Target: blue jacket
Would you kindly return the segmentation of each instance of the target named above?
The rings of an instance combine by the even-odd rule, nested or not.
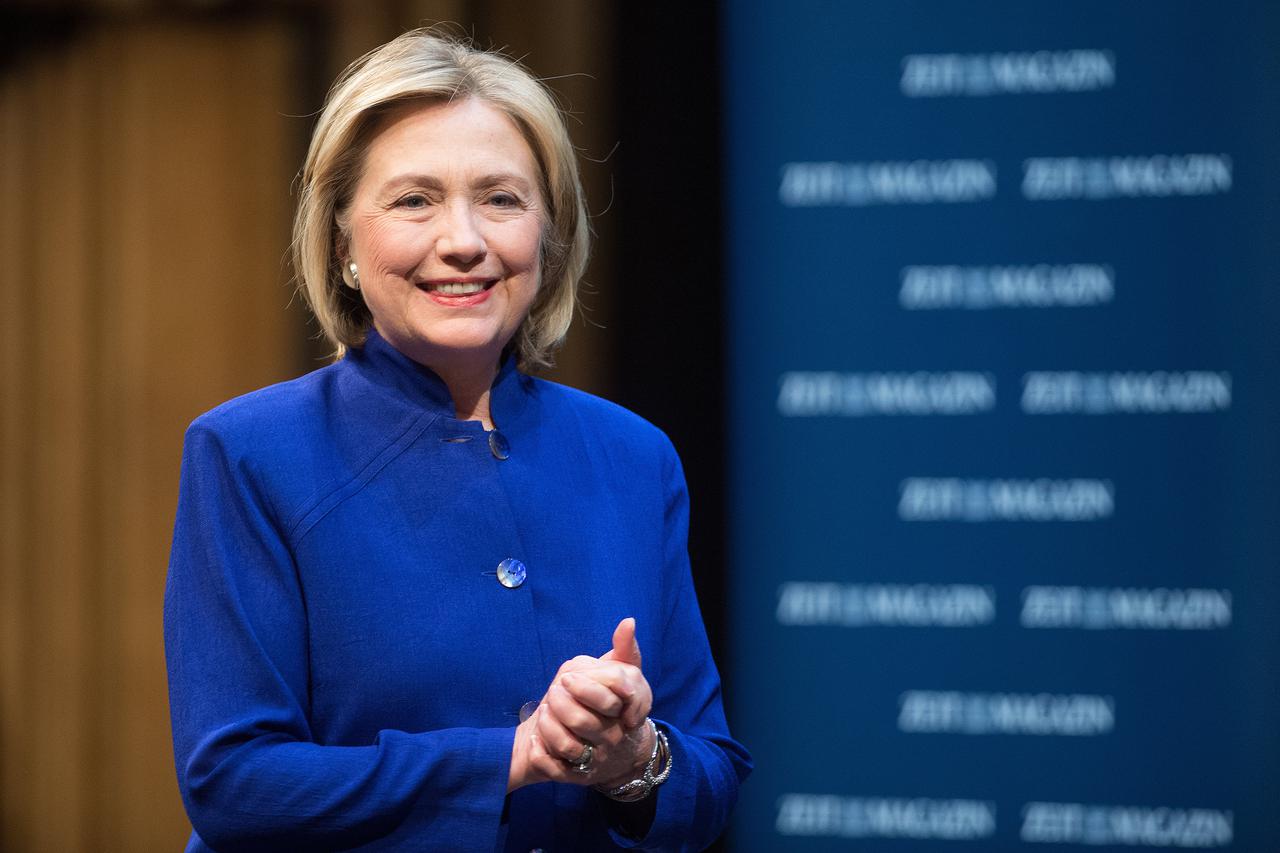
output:
[[[663,433],[628,411],[592,396],[519,373],[508,359],[491,389],[492,418],[509,445],[508,459],[497,458],[480,423],[456,420],[445,384],[372,333],[365,347],[314,373],[231,401],[195,420],[186,435],[179,501],[165,600],[165,631],[175,752],[181,792],[195,831],[187,850],[507,850],[702,849],[723,829],[751,760],[726,727],[718,683],[691,581],[686,546],[688,499],[680,461]],[[653,717],[670,739],[674,771],[657,793],[656,815],[647,836],[635,842],[608,825],[601,796],[584,787],[546,783],[505,793],[518,708],[541,696],[563,660],[608,651],[612,629],[625,616],[635,616],[646,676],[654,689]],[[499,583],[495,568],[508,556],[525,563],[528,579],[515,589]]]

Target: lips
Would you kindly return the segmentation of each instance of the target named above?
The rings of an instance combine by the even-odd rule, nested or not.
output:
[[[426,293],[435,303],[446,306],[465,307],[476,305],[487,300],[490,291],[497,282],[497,279],[439,279],[419,283],[418,287]]]
[[[427,291],[436,294],[447,296],[465,296],[483,292],[495,283],[491,280],[474,280],[472,281],[439,281],[427,282],[424,286]]]

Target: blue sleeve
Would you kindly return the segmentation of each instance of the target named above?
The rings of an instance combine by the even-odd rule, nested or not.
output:
[[[722,705],[720,682],[706,635],[691,576],[687,545],[689,501],[683,470],[673,448],[669,445],[665,469],[666,489],[663,582],[667,620],[661,636],[662,656],[656,671],[646,673],[654,693],[652,719],[668,736],[673,762],[670,778],[654,792],[658,799],[654,819],[644,839],[635,840],[611,830],[613,841],[622,847],[650,851],[699,851],[710,845],[725,830],[741,784],[753,767],[747,750],[730,736]],[[646,643],[640,638],[642,653]]]
[[[175,754],[181,794],[195,831],[205,844],[220,851],[347,848],[384,839],[415,839],[412,849],[492,849],[497,841],[506,788],[514,729],[450,729],[426,732],[383,731],[368,745],[328,746],[316,743],[308,719],[309,695],[307,614],[292,553],[258,473],[211,429],[196,423],[186,437],[176,524],[165,597],[165,636]]]

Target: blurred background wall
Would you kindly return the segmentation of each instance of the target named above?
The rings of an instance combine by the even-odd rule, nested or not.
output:
[[[692,9],[671,20],[659,9],[577,0],[332,0],[328,2],[184,0],[25,0],[0,6],[0,282],[4,295],[0,391],[0,851],[168,851],[182,848],[189,830],[178,798],[170,744],[161,630],[161,605],[183,430],[193,417],[227,398],[319,367],[325,354],[293,290],[287,256],[295,177],[327,85],[348,62],[409,27],[444,21],[521,59],[550,82],[571,112],[597,235],[583,312],[552,376],[640,409],[688,449],[717,436],[719,339],[711,293],[718,287],[719,245],[714,178],[716,73],[712,9]],[[718,646],[719,454],[685,451],[701,524],[693,547],[702,557],[698,577]],[[694,291],[671,323],[654,301],[656,292],[680,285]],[[686,354],[704,343],[706,356],[692,365]],[[624,200],[624,185],[649,186]]]
[[[758,761],[736,811],[735,851],[1280,849],[1280,334],[1280,5],[1265,2],[942,0],[740,0],[724,5],[732,460],[731,708],[735,727]]]

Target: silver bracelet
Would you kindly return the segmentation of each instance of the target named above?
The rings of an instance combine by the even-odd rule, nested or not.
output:
[[[596,789],[611,799],[621,802],[636,802],[649,796],[653,789],[667,780],[670,774],[673,762],[668,740],[665,734],[659,730],[650,718],[646,718],[645,722],[654,733],[654,748],[641,776],[611,789]],[[660,762],[664,762],[661,771],[657,769]]]

